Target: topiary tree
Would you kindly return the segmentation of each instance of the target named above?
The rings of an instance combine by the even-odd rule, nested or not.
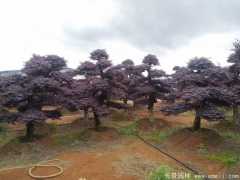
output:
[[[108,108],[106,107],[111,107],[119,109],[125,109],[128,107],[121,103],[116,102],[115,100],[123,100],[125,96],[126,87],[121,82],[122,78],[123,80],[124,73],[120,66],[116,66],[114,67],[109,59],[108,60],[109,56],[106,51],[102,49],[98,49],[90,53],[90,59],[96,62],[94,63],[90,61],[86,61],[80,64],[80,66],[76,69],[75,74],[84,76],[85,79],[82,82],[82,84],[78,83],[78,87],[73,89],[69,94],[75,94],[70,98],[66,99],[67,108],[74,109],[86,109],[91,108],[93,112],[94,116],[95,126],[95,130],[100,131],[100,118],[108,116]]]
[[[180,113],[185,112],[189,110],[195,110],[196,114],[192,129],[192,131],[199,131],[201,127],[201,118],[205,119],[209,121],[213,121],[220,120],[225,118],[225,114],[216,107],[230,106],[232,102],[231,95],[227,88],[225,84],[228,83],[231,78],[227,72],[226,68],[222,68],[214,65],[209,59],[203,57],[199,58],[195,57],[189,61],[187,67],[175,68],[176,70],[175,74],[172,75],[172,79],[174,83],[174,88],[176,91],[172,94],[174,98],[182,102],[177,102],[173,104],[165,106],[160,108],[164,115],[176,115]]]
[[[153,109],[154,105],[157,101],[157,99],[165,100],[169,99],[167,95],[170,91],[170,86],[166,80],[167,76],[163,70],[152,69],[153,67],[154,66],[159,65],[159,61],[155,55],[154,55],[148,54],[150,55],[145,56],[143,60],[143,64],[134,67],[133,72],[135,75],[130,85],[133,90],[132,99],[133,99],[135,104],[144,105],[148,105],[149,115],[149,119],[150,121],[154,121],[153,116]],[[145,71],[147,71],[147,75],[146,77],[141,74]]]
[[[58,111],[50,110],[42,110],[42,107],[46,105],[58,106],[60,103],[59,98],[63,92],[61,87],[64,82],[60,75],[60,70],[66,68],[66,60],[55,55],[40,56],[34,54],[32,58],[26,62],[24,67],[22,70],[22,74],[12,75],[3,77],[0,81],[0,92],[1,106],[8,108],[16,108],[18,112],[13,114],[7,113],[1,113],[0,117],[0,121],[5,122],[12,123],[16,122],[26,124],[27,129],[26,134],[26,141],[30,141],[34,140],[34,128],[35,124],[43,123],[47,118],[55,119],[59,119],[61,115]]]
[[[130,96],[132,93],[131,89],[129,85],[130,85],[132,79],[133,73],[134,62],[130,59],[127,59],[125,60],[121,63],[125,73],[124,80],[123,78],[123,83],[127,88],[126,97],[124,99],[124,104],[127,104],[127,100],[131,97]]]
[[[238,99],[240,99],[240,95],[239,97],[240,91],[240,77],[239,79],[240,71],[240,41],[238,40],[237,40],[233,43],[234,49],[231,50],[235,51],[228,57],[227,62],[232,63],[231,67],[230,65],[229,68],[229,72],[230,72],[232,76],[232,80],[229,84],[230,88],[232,91],[234,95],[234,99],[235,99],[233,107],[233,120],[236,124],[240,124],[238,109],[238,104],[239,106],[240,102]]]

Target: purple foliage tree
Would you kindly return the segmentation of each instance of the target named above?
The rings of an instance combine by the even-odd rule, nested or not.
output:
[[[170,86],[166,80],[167,76],[163,70],[152,69],[153,67],[154,66],[159,65],[159,61],[155,55],[154,55],[148,54],[150,55],[145,56],[143,60],[143,64],[134,67],[133,70],[134,76],[132,81],[130,85],[133,90],[132,99],[133,99],[135,104],[144,105],[148,105],[149,115],[149,119],[150,121],[154,121],[153,116],[153,111],[154,103],[156,103],[158,98],[159,99],[164,100],[168,100],[168,96],[167,95],[170,91]],[[143,71],[147,71],[147,76],[142,75]]]
[[[176,72],[172,75],[172,79],[174,83],[174,88],[176,91],[172,94],[177,100],[181,99],[182,101],[160,108],[164,115],[176,115],[180,113],[185,112],[189,110],[195,110],[196,114],[194,123],[191,131],[199,131],[201,127],[201,118],[211,121],[220,120],[225,118],[225,114],[221,111],[217,109],[217,107],[230,106],[232,102],[231,101],[231,95],[225,85],[231,78],[227,72],[226,68],[222,68],[214,65],[209,59],[203,57],[199,58],[195,57],[189,61],[187,67],[181,67],[175,68]]]
[[[27,129],[26,134],[26,141],[30,141],[34,140],[34,125],[37,124],[42,123],[48,118],[54,119],[58,119],[62,116],[58,111],[50,110],[42,110],[42,107],[46,105],[51,105],[56,106],[60,105],[59,98],[63,91],[61,85],[63,82],[60,75],[60,70],[66,68],[66,60],[55,55],[49,55],[45,56],[33,55],[33,57],[25,63],[25,65],[21,72],[25,74],[18,74],[6,76],[0,79],[0,102],[2,107],[11,108],[16,108],[19,113],[1,113],[0,117],[0,121],[5,122],[12,123],[17,122],[21,123],[26,124]]]
[[[126,97],[124,99],[124,104],[127,104],[127,100],[129,99],[131,94],[132,94],[131,89],[129,85],[130,85],[132,79],[133,73],[134,62],[130,59],[126,59],[128,60],[124,60],[122,63],[122,67],[124,68],[125,75],[123,79],[123,83],[127,88]]]
[[[66,102],[68,102],[68,108],[77,109],[86,109],[91,108],[93,111],[95,124],[95,128],[98,132],[100,129],[100,118],[108,116],[108,107],[113,107],[119,109],[124,109],[128,107],[121,103],[117,102],[113,100],[124,100],[125,94],[126,86],[121,83],[122,78],[123,80],[124,73],[120,66],[113,67],[106,50],[98,49],[90,53],[90,59],[96,63],[90,61],[86,61],[80,64],[80,66],[76,69],[75,74],[77,75],[81,75],[85,77],[80,86],[78,82],[78,88],[73,88],[70,94],[74,94],[74,97],[66,99]]]
[[[240,124],[240,122],[238,110],[238,106],[240,103],[240,101],[237,99],[240,99],[240,77],[239,79],[240,71],[240,42],[239,40],[235,40],[237,41],[233,43],[234,48],[233,50],[232,48],[233,52],[228,58],[227,62],[232,63],[231,67],[230,65],[229,68],[229,72],[230,72],[232,76],[232,80],[230,84],[229,84],[232,91],[234,95],[234,99],[233,112],[233,120],[236,124]]]

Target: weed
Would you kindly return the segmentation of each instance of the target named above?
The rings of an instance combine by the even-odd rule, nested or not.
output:
[[[219,153],[216,155],[207,155],[206,158],[209,159],[214,162],[220,162],[227,165],[235,165],[239,159],[239,157],[240,151],[238,150],[239,151],[233,150],[229,151],[227,151]]]
[[[203,143],[202,142],[199,146],[198,153],[201,154],[206,154],[206,150]]]
[[[226,113],[227,120],[228,119],[230,119],[231,118],[232,120],[233,114],[232,110],[231,112]]]
[[[0,123],[0,132],[4,132],[5,130],[5,125],[2,123]]]
[[[135,122],[128,126],[122,126],[118,128],[117,129],[119,133],[129,135],[134,135],[139,133],[139,131],[137,127],[139,123],[138,122],[137,120],[136,122]]]
[[[231,131],[223,131],[219,133],[221,134],[220,135],[224,137],[234,139],[232,140],[239,141],[240,143],[240,135],[232,133]]]
[[[80,141],[76,140],[74,142],[70,144],[72,148],[73,147],[78,146],[80,143]]]
[[[221,111],[226,112],[226,107],[218,107],[217,109]]]
[[[131,121],[135,121],[139,119],[134,116],[126,112],[124,111],[126,110],[122,110],[112,109],[110,110],[110,114],[111,116],[113,121],[120,121],[125,119],[126,120]]]
[[[51,124],[50,122],[51,131],[56,131],[58,128],[58,126],[56,122],[52,122]]]
[[[158,135],[159,132],[158,131],[155,125],[152,129],[152,134],[154,135]]]
[[[5,140],[5,144],[10,144],[8,143],[12,142],[13,138],[11,136],[7,136]]]
[[[79,138],[83,139],[83,133],[85,132],[81,131],[77,130],[79,131],[70,131],[70,133],[67,133],[63,134],[53,137],[51,137],[51,139],[54,145],[57,146],[62,145],[66,144],[64,145],[70,145],[71,147],[73,143],[74,146],[78,145],[77,142]],[[74,142],[72,143],[68,144],[70,143],[68,142]]]
[[[147,139],[154,141],[159,142],[163,140],[167,137],[179,132],[180,131],[180,127],[178,126],[175,127],[166,129],[159,131],[155,128],[157,127],[153,127],[151,132],[150,132],[151,134],[146,136]]]
[[[237,156],[232,157],[228,158],[228,162],[231,164],[235,164],[236,163],[238,159]]]
[[[136,126],[135,125],[132,125],[128,126],[122,126],[117,129],[119,133],[129,135],[134,135],[138,133],[139,132]]]
[[[186,116],[192,115],[196,115],[195,111],[187,111],[182,114]]]
[[[151,180],[166,180],[171,178],[170,172],[171,168],[168,166],[164,164],[163,163],[160,167],[155,170],[155,172],[150,172],[150,174],[149,175]]]

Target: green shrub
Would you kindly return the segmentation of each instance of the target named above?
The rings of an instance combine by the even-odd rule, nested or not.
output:
[[[219,133],[221,134],[220,135],[227,138],[230,138],[236,141],[240,142],[240,136],[237,134],[235,134],[230,131],[223,131]]]
[[[0,124],[0,132],[4,132],[5,130],[5,125],[1,123]]]
[[[235,151],[237,150],[229,150],[231,151],[227,151],[219,153],[215,155],[207,155],[206,158],[209,159],[214,162],[220,162],[227,165],[235,165],[239,159],[240,152],[239,150]]]
[[[76,140],[74,142],[70,144],[72,148],[73,147],[74,147],[80,144],[80,141]]]
[[[199,146],[198,153],[201,154],[206,154],[206,150],[203,143],[202,142]]]
[[[129,135],[134,135],[138,133],[139,131],[136,126],[137,125],[131,125],[129,126],[122,126],[118,128],[117,129],[119,133]]]
[[[150,133],[151,134],[149,134],[146,136],[145,137],[149,140],[150,140],[154,141],[159,142],[163,140],[167,137],[172,135],[180,131],[180,127],[178,126],[175,127],[166,129],[159,131],[155,128],[157,127],[153,127]]]
[[[160,167],[155,170],[155,172],[150,172],[150,174],[149,175],[151,180],[169,180],[171,176],[170,173],[171,168],[168,166],[164,164],[163,163]]]

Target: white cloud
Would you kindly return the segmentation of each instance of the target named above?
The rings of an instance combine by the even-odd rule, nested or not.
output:
[[[148,54],[155,54],[159,59],[161,64],[160,68],[168,72],[172,72],[172,68],[176,65],[185,66],[188,60],[196,56],[200,56],[211,57],[212,62],[227,66],[226,59],[231,52],[232,43],[235,39],[240,37],[240,32],[233,32],[233,26],[227,31],[215,33],[214,32],[205,30],[201,35],[195,36],[191,35],[184,45],[180,43],[182,36],[178,34],[178,29],[171,28],[169,31],[174,31],[174,36],[170,37],[157,36],[151,36],[150,32],[161,32],[163,35],[165,31],[170,36],[166,28],[162,31],[158,28],[163,26],[157,26],[157,29],[150,31],[149,28],[154,28],[155,26],[145,26],[148,19],[144,19],[145,24],[141,23],[143,17],[151,12],[151,8],[147,9],[141,17],[138,16],[140,12],[134,10],[134,6],[128,7],[124,7],[125,4],[120,1],[108,0],[43,0],[0,0],[0,58],[1,60],[0,71],[14,69],[21,69],[23,66],[23,62],[29,59],[33,53],[42,55],[55,54],[65,58],[68,62],[68,66],[74,68],[78,66],[80,61],[88,60],[90,52],[95,49],[100,48],[106,49],[115,65],[126,59],[132,59],[136,64],[140,64],[143,58]],[[101,28],[107,30],[107,34],[103,34],[99,39],[95,38],[99,34],[94,34],[81,42],[74,36],[69,39],[63,29],[67,27],[76,30]],[[144,49],[140,48],[129,39],[132,37],[140,37],[139,43],[144,40],[146,48]],[[127,35],[123,33],[119,36],[120,31],[112,32],[111,23],[115,23],[124,30],[126,30]],[[168,42],[169,39],[176,39],[176,43],[168,47],[158,42]],[[151,25],[160,20],[156,17],[158,11],[153,11],[156,13],[151,15]],[[126,20],[129,17],[123,16],[120,17],[125,19],[118,19],[119,15],[125,15],[124,8],[131,14],[133,19]],[[148,36],[164,39],[164,41],[158,41],[157,38],[155,43],[145,43],[152,40]],[[170,19],[172,24],[179,20],[173,12]],[[227,12],[228,17],[232,17],[230,8]],[[179,10],[176,6],[179,16],[184,9]],[[109,31],[111,32],[110,38],[105,38]],[[183,23],[177,22],[180,28]],[[126,24],[119,24],[119,22],[127,22]],[[201,14],[197,16],[200,21]],[[233,25],[235,21],[229,20]],[[219,16],[214,16],[216,21]],[[133,18],[138,18],[136,23]],[[211,27],[215,27],[213,21]],[[140,3],[137,7],[141,9]],[[163,17],[169,14],[162,14]],[[204,17],[209,17],[206,13]],[[201,25],[196,26],[200,29]],[[235,6],[235,14],[237,8]],[[209,10],[203,12],[211,12]],[[167,24],[167,22],[161,22]],[[193,21],[195,23],[201,23]],[[203,31],[199,30],[199,33]],[[153,5],[147,7],[152,7]]]

